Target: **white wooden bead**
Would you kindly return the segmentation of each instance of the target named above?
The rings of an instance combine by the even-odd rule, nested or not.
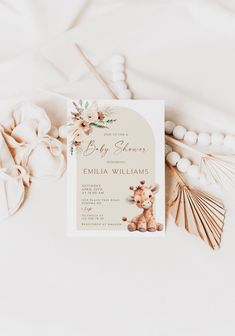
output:
[[[125,74],[122,72],[114,72],[112,77],[114,82],[119,81],[124,81],[125,79]]]
[[[172,166],[175,166],[180,159],[180,155],[176,152],[171,152],[167,155],[166,159],[168,163]]]
[[[175,127],[175,123],[171,121],[166,121],[165,124],[165,133],[169,135],[172,134],[173,131]]]
[[[51,136],[55,138],[58,138],[59,134],[59,132],[57,128],[53,126],[52,126],[50,131],[49,134]]]
[[[118,63],[117,64],[113,64],[112,67],[112,71],[113,73],[118,72],[124,72],[125,69],[124,64]]]
[[[172,153],[172,147],[167,144],[165,144],[165,156],[167,156],[171,151]]]
[[[193,164],[193,165],[190,166],[187,171],[188,176],[192,178],[199,178],[200,174],[200,169],[198,165]]]
[[[118,92],[118,97],[122,99],[131,99],[132,95],[131,91],[127,89],[125,89]]]
[[[67,126],[65,125],[63,125],[59,127],[59,137],[62,139],[66,139],[67,137]]]
[[[184,127],[179,125],[180,126],[176,126],[173,131],[173,134],[174,138],[179,139],[177,140],[182,140],[184,137],[187,131],[185,127],[184,129]]]
[[[224,140],[224,145],[230,149],[233,149],[235,146],[235,136],[229,134],[228,136],[227,134]]]
[[[211,137],[211,141],[212,145],[219,146],[223,144],[224,140],[224,135],[220,133],[212,133]]]
[[[112,64],[121,63],[121,64],[125,63],[125,57],[123,55],[117,54],[115,55],[113,55],[112,58]]]
[[[211,141],[211,137],[210,134],[206,133],[200,133],[198,136],[198,145],[202,146],[206,146],[210,145]]]
[[[197,134],[195,132],[191,131],[187,131],[184,137],[184,141],[186,144],[192,146],[190,145],[195,145],[197,142]]]
[[[120,91],[124,89],[127,89],[127,85],[125,81],[116,81],[114,84],[115,89],[118,91]]]
[[[190,166],[191,166],[191,162],[187,159],[186,158],[182,158],[178,161],[177,166],[177,168],[180,172],[185,173],[186,173]]]

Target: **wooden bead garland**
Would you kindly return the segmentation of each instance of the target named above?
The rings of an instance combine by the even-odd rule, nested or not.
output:
[[[125,64],[125,57],[122,55],[120,55],[116,54],[118,55],[113,55],[111,62],[112,66],[112,77],[114,84],[114,88],[116,89],[117,93],[119,99],[130,99],[132,98],[132,94],[128,87],[127,82],[126,84]]]
[[[179,140],[183,140],[185,135],[187,131],[185,127],[184,129],[184,127],[179,125],[180,126],[176,126],[173,130],[173,135],[175,139]]]
[[[190,145],[195,145],[197,142],[197,138],[198,138],[196,133],[191,131],[187,131],[184,137],[184,141],[186,144],[192,146]]]
[[[179,172],[186,174],[191,178],[195,179],[199,179],[200,183],[204,185],[206,185],[210,183],[204,175],[205,174],[201,174],[199,165],[193,164],[192,163],[189,159],[181,157],[179,153],[175,151],[173,151],[172,147],[167,144],[165,146],[165,152],[166,160],[171,166],[176,167]]]
[[[184,127],[180,125],[175,125],[175,123],[169,120],[165,122],[165,133],[169,135],[172,135],[175,139],[179,140],[183,140],[186,144],[190,146],[198,144],[200,146],[201,146],[205,147],[210,145],[219,146],[223,145],[234,152],[235,154],[235,135],[230,134],[226,135],[224,135],[221,133],[217,133],[215,132],[211,134],[207,133],[201,133],[197,134],[196,132],[190,131],[189,131]]]

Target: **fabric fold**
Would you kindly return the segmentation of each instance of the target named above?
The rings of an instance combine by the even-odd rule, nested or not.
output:
[[[6,130],[8,134],[8,143],[12,150],[16,163],[29,172],[30,180],[48,180],[61,178],[66,168],[66,160],[63,152],[64,146],[59,140],[53,137],[48,134],[51,129],[51,122],[45,110],[42,108],[32,103],[25,102],[17,105],[13,110],[11,118],[6,126]]]
[[[12,215],[20,208],[24,201],[25,197],[25,187],[29,185],[29,177],[27,171],[23,167],[16,165],[11,153],[8,147],[6,142],[4,129],[0,126],[0,219],[4,219]]]

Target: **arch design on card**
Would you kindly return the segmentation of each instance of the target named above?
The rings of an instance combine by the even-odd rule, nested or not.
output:
[[[73,214],[69,214],[69,218],[73,218],[73,230],[81,233],[116,234],[133,236],[150,235],[160,235],[163,230],[164,216],[164,121],[163,113],[165,106],[154,101],[110,101],[100,100],[96,102],[77,101],[79,103],[70,103],[69,120],[68,124],[71,129],[69,141],[70,147],[81,129],[77,124],[85,121],[81,142],[78,146],[75,146],[68,157],[70,169],[69,174],[70,186],[74,196],[69,196],[74,205],[68,207],[73,210]],[[142,195],[143,199],[151,193],[152,200],[151,207],[147,209],[147,200],[143,207],[131,206],[127,199],[127,193],[130,185],[136,185],[144,180],[143,189],[139,188],[139,192],[143,191]],[[128,218],[128,222],[121,220],[124,215]],[[137,223],[131,219],[138,217]],[[153,185],[158,184],[157,188]]]

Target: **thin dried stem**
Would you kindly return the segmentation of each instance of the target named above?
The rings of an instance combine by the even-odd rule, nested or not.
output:
[[[78,52],[84,62],[88,68],[94,75],[99,82],[107,91],[111,96],[114,99],[119,99],[118,97],[113,91],[104,79],[99,73],[94,65],[85,54],[79,45],[76,43],[75,45]]]

